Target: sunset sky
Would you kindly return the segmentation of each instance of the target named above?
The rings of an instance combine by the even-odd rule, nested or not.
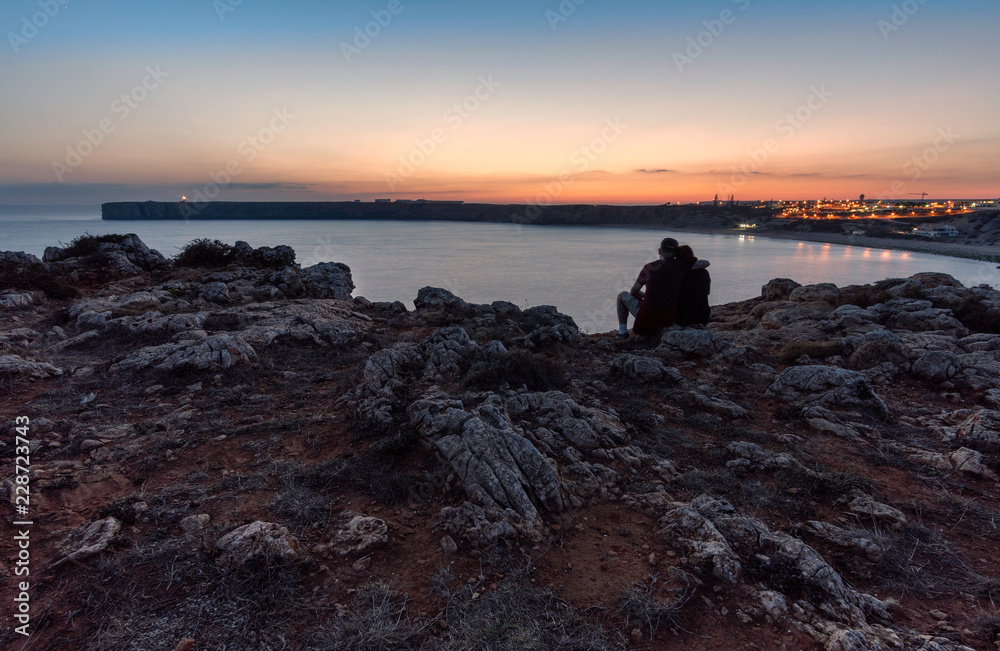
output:
[[[0,107],[0,204],[91,204],[122,200],[174,200],[198,193],[225,200],[346,200],[388,197],[500,202],[660,203],[711,199],[716,193],[744,199],[850,197],[907,198],[926,191],[932,197],[994,198],[1000,195],[1000,34],[1000,3],[994,1],[806,2],[743,0],[652,2],[591,0],[479,2],[420,0],[325,1],[177,0],[170,2],[59,0],[7,0],[0,6],[2,103]]]

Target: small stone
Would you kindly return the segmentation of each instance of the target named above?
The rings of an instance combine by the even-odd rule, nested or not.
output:
[[[442,537],[440,542],[442,550],[445,554],[450,555],[457,553],[458,549],[456,542],[448,534]]]
[[[948,614],[940,610],[930,610],[929,614],[939,620],[943,621],[947,621],[951,619]]]
[[[366,556],[358,560],[353,563],[352,567],[354,571],[361,572],[365,571],[371,567],[372,561],[371,556]]]
[[[174,651],[192,651],[195,644],[195,640],[191,638],[185,638],[180,641],[175,647]]]
[[[206,514],[187,516],[180,521],[180,528],[186,532],[194,532],[202,530],[210,522],[210,515]]]
[[[49,419],[39,418],[32,423],[32,428],[35,434],[46,434],[50,432],[54,429],[55,423]]]
[[[159,392],[163,390],[165,386],[157,384],[159,385],[154,385],[149,387],[144,390],[144,395],[151,395]]]
[[[81,449],[83,452],[87,452],[96,448],[102,447],[103,443],[96,440],[89,439],[85,440],[81,444]]]
[[[657,558],[655,553],[650,553],[647,559],[648,563],[653,566],[657,565]]]

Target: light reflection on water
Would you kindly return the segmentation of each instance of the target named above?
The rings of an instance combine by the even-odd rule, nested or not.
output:
[[[550,227],[434,222],[291,221],[144,222],[104,222],[93,217],[56,219],[24,215],[0,217],[0,250],[25,250],[40,256],[46,246],[66,242],[83,233],[133,232],[166,255],[173,255],[186,243],[202,236],[232,243],[241,238],[254,246],[288,244],[294,248],[303,266],[322,261],[341,261],[352,267],[357,295],[376,301],[401,300],[410,306],[420,286],[441,286],[474,303],[507,300],[524,307],[551,303],[572,316],[587,332],[608,331],[615,327],[614,297],[630,287],[643,264],[655,259],[660,238],[671,236],[692,246],[697,256],[711,262],[713,305],[760,296],[760,287],[773,277],[791,278],[802,284],[829,282],[842,286],[929,271],[950,273],[968,286],[1000,283],[1000,273],[994,264],[917,253],[784,240],[749,235],[733,236],[618,228]]]

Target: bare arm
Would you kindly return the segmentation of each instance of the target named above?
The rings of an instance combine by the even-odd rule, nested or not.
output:
[[[643,284],[637,281],[634,284],[630,291],[630,294],[641,301],[644,297],[644,293],[642,291]]]

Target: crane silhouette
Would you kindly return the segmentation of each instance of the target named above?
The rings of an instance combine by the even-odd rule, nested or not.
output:
[[[910,193],[910,194],[915,196],[917,195],[921,196],[921,199],[923,202],[928,194],[929,193],[923,192],[925,193]]]

